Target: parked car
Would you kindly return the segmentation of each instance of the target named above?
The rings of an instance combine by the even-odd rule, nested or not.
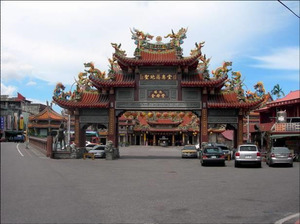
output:
[[[94,146],[90,151],[89,149],[89,153],[93,153],[95,158],[105,158],[106,154],[105,153],[105,145],[98,145]]]
[[[274,165],[275,164],[288,164],[291,168],[293,165],[293,158],[292,154],[288,148],[286,147],[272,147],[270,151],[270,152],[267,153],[266,158],[266,165],[267,163],[270,167]]]
[[[13,137],[13,141],[16,142],[24,142],[25,140],[25,136],[23,135],[17,135]]]
[[[198,152],[195,146],[196,145],[186,145],[182,148],[181,153],[182,158],[188,158],[192,157],[193,158],[197,158],[198,156]]]
[[[230,160],[231,158],[231,152],[228,146],[224,144],[219,144],[217,143],[213,146],[216,146],[220,148],[221,148],[221,149],[224,153],[225,159],[227,159],[229,155]]]
[[[239,145],[235,153],[235,167],[239,167],[240,164],[256,164],[260,169],[261,167],[261,163],[262,159],[261,158],[261,154],[258,149],[258,147],[254,144],[241,144],[243,145]]]
[[[85,147],[87,151],[91,151],[89,150],[94,149],[92,148],[96,146],[100,144],[92,143],[88,143],[88,145],[87,143]]]
[[[214,146],[207,146],[205,147],[204,147],[201,153],[200,158],[200,162],[202,166],[203,166],[209,163],[218,163],[224,166],[225,166],[225,158],[224,153],[221,148]]]

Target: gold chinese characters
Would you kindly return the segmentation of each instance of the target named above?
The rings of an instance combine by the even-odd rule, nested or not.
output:
[[[141,80],[175,80],[177,79],[177,75],[175,74],[141,74],[140,77]]]
[[[150,98],[165,98],[166,96],[166,94],[161,90],[155,90],[150,94]]]

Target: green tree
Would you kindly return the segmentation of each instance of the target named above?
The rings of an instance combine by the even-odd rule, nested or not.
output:
[[[281,97],[281,96],[285,96],[285,95],[282,89],[279,85],[280,84],[276,84],[271,91],[271,94],[277,97],[277,99]]]

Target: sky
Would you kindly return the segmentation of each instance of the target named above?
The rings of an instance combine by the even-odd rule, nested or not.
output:
[[[259,81],[263,81],[267,93],[271,91],[275,85],[279,84],[285,94],[300,89],[299,78],[299,35],[300,19],[278,2],[274,1],[105,1],[1,1],[1,95],[17,96],[17,91],[32,102],[45,104],[52,101],[53,91],[57,82],[62,82],[66,87],[66,92],[74,87],[74,82],[80,72],[84,71],[84,62],[94,62],[95,67],[103,71],[108,71],[108,58],[112,57],[114,50],[110,43],[121,43],[121,49],[126,51],[128,57],[132,57],[136,46],[131,38],[130,29],[136,28],[154,36],[152,43],[158,35],[163,37],[162,42],[169,42],[170,39],[164,37],[172,31],[176,32],[181,28],[188,28],[187,37],[181,46],[185,57],[189,56],[191,50],[195,48],[195,43],[206,41],[201,53],[211,58],[209,68],[210,72],[220,66],[225,61],[232,61],[232,71],[240,71],[245,85],[244,89],[254,91],[254,85]],[[299,16],[300,12],[299,1],[281,1]],[[63,108],[53,105],[55,111],[60,112]]]

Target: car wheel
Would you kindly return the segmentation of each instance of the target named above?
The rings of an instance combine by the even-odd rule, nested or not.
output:
[[[262,166],[261,162],[257,164],[258,169],[259,168],[262,168]]]
[[[292,163],[288,166],[293,167],[293,163]]]
[[[222,164],[222,166],[223,166],[227,165],[225,163],[225,160]]]
[[[237,161],[236,160],[234,165],[236,168],[240,166],[239,165]]]
[[[204,166],[205,166],[205,164],[202,160],[201,162],[201,165]]]

